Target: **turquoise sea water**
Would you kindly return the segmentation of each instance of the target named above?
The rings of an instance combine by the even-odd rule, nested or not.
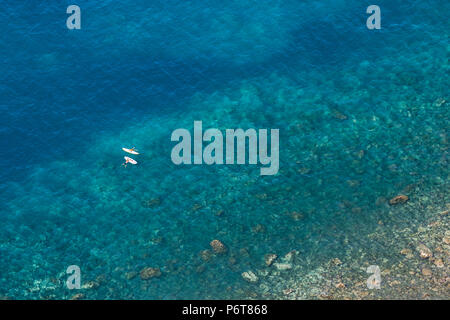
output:
[[[400,193],[408,194],[413,205],[416,193],[448,194],[449,80],[449,1],[378,1],[382,14],[382,30],[366,29],[366,4],[359,1],[183,1],[138,1],[77,2],[82,11],[82,30],[67,30],[65,23],[68,0],[57,4],[30,2],[3,4],[0,9],[1,40],[0,89],[1,148],[0,167],[0,295],[21,299],[69,298],[75,293],[64,286],[68,265],[80,265],[83,282],[95,281],[95,288],[83,290],[88,299],[185,299],[265,297],[259,286],[242,280],[241,272],[264,268],[264,254],[274,252],[281,256],[292,250],[298,250],[299,277],[336,257],[345,262],[363,254],[371,265],[398,258],[398,252],[368,237],[382,219],[387,228],[414,227],[427,218],[427,210],[398,213],[386,201]],[[170,133],[177,128],[192,128],[194,119],[203,121],[203,128],[280,128],[280,172],[274,176],[260,176],[256,166],[177,166],[172,163]],[[213,239],[221,239],[229,251],[204,262],[200,254]],[[136,146],[141,153],[138,165],[123,168],[123,146]],[[147,281],[132,275],[146,267],[160,267],[162,276]]]

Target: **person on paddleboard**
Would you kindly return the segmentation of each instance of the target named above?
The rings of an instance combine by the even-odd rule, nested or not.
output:
[[[137,155],[140,153],[138,153],[136,148],[134,147],[129,149],[127,148],[122,148],[122,150],[128,153]]]
[[[134,165],[138,164],[137,163],[137,161],[129,157],[125,156],[125,158],[124,156],[125,162],[122,164],[125,168],[129,162],[130,163]]]

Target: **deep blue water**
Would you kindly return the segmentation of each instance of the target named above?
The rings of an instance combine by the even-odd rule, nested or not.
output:
[[[449,1],[378,1],[382,14],[382,30],[368,31],[365,25],[367,4],[357,1],[206,1],[78,1],[82,14],[82,30],[66,30],[66,9],[70,1],[49,4],[35,1],[8,2],[0,7],[0,113],[0,176],[1,218],[4,222],[0,227],[0,294],[21,298],[69,297],[72,293],[60,286],[50,289],[35,284],[65,277],[62,273],[69,264],[79,264],[88,280],[106,274],[107,282],[86,295],[93,298],[173,298],[246,297],[247,285],[239,275],[249,267],[257,268],[263,255],[272,249],[282,254],[300,247],[306,256],[316,254],[317,264],[344,246],[343,239],[353,239],[353,245],[376,257],[379,247],[359,237],[381,218],[388,219],[389,207],[375,208],[376,198],[394,196],[409,184],[420,184],[420,189],[443,188],[448,180],[447,143],[449,112],[448,103],[436,104],[439,99],[448,99]],[[230,128],[280,128],[280,174],[261,178],[253,167],[175,167],[170,161],[170,132],[179,127],[192,127],[193,120],[203,120],[205,127]],[[221,238],[238,261],[228,268],[227,257],[218,257],[201,272],[194,271],[202,264],[197,255],[215,238]],[[123,274],[139,270],[146,266],[159,266],[164,275],[143,285],[139,277],[127,281]],[[143,152],[138,167],[121,168],[121,146],[135,146]],[[285,217],[292,211],[300,211],[306,218],[297,223]],[[143,201],[159,197],[161,204],[155,208],[145,208]],[[265,226],[266,232],[254,235],[251,230],[257,223]],[[393,224],[414,223],[414,213],[409,221],[392,219]],[[335,118],[336,111],[348,117],[343,121]],[[346,215],[356,206],[363,213]],[[317,266],[305,259],[305,270]],[[243,247],[250,253],[246,257],[239,256]],[[357,189],[345,181],[359,181]],[[364,149],[363,159],[354,155]],[[223,277],[212,281],[219,272]],[[223,209],[224,216],[214,214]]]

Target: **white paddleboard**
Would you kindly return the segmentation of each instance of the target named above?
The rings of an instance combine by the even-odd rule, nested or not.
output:
[[[122,150],[128,153],[138,155],[139,153],[132,149],[124,148],[122,148]]]
[[[125,164],[130,163],[134,165],[138,164],[136,163],[138,162],[133,159],[129,157],[125,156],[124,158],[125,160]]]

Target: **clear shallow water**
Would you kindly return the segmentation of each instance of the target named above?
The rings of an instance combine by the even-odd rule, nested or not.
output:
[[[85,293],[88,298],[244,298],[259,288],[242,280],[241,272],[262,267],[264,253],[277,252],[280,256],[295,249],[301,252],[301,265],[306,273],[337,255],[342,261],[361,250],[374,261],[394,255],[366,237],[382,219],[393,226],[413,226],[426,218],[426,214],[412,211],[408,216],[392,214],[392,209],[382,200],[406,191],[414,202],[414,190],[448,190],[448,103],[440,103],[448,98],[448,4],[444,1],[405,3],[381,1],[383,30],[371,32],[365,28],[365,7],[356,1],[306,1],[301,5],[293,1],[238,1],[225,5],[217,1],[198,1],[171,3],[139,1],[122,3],[103,2],[102,6],[79,2],[83,14],[82,30],[69,32],[65,27],[65,5],[31,4],[5,5],[0,12],[2,31],[0,99],[2,156],[0,161],[1,171],[0,294],[18,298],[66,298],[74,294],[63,287],[67,265],[78,264],[86,281],[102,277],[101,286]],[[194,120],[202,120],[205,128],[280,128],[280,173],[274,177],[262,177],[254,166],[174,166],[170,160],[170,133],[178,127],[191,128]],[[215,238],[225,242],[230,252],[204,263],[198,254]],[[142,152],[139,167],[120,168],[123,145],[137,146]],[[126,273],[138,272],[146,266],[162,268],[162,277],[148,281],[127,278]],[[145,201],[159,198],[160,204],[149,208]],[[291,212],[301,212],[303,219],[293,220]],[[255,232],[256,225],[262,225],[265,232]]]

